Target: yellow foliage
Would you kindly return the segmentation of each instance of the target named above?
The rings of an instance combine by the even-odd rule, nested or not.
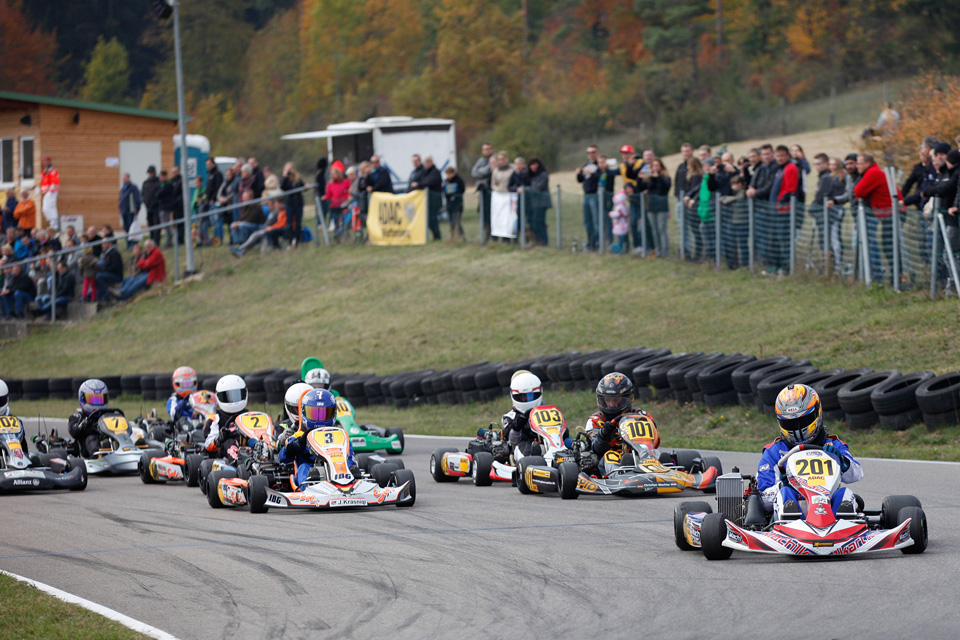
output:
[[[956,117],[960,110],[960,77],[943,77],[929,72],[920,78],[898,106],[902,118],[897,129],[885,137],[883,142],[884,150],[895,159],[902,168],[907,169],[917,161],[917,148],[924,137],[932,135],[948,143],[953,147],[957,147],[960,134],[960,120]]]

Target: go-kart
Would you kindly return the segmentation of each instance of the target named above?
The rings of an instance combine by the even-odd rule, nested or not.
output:
[[[214,395],[206,390],[191,393],[192,417],[182,417],[172,424],[172,432],[166,439],[162,449],[148,449],[141,454],[137,472],[145,484],[161,483],[171,480],[184,480],[188,486],[195,487],[199,485],[201,464],[208,456],[203,446],[204,440],[203,427],[207,420],[215,418],[216,408],[216,400]],[[167,433],[165,427],[163,433]]]
[[[576,454],[565,444],[567,429],[564,416],[556,406],[544,405],[533,410],[530,415],[529,426],[537,439],[531,455],[518,457],[516,478],[518,490],[523,494],[557,492],[565,499],[574,499],[578,497],[579,467]]]
[[[683,502],[676,507],[674,515],[675,542],[681,550],[701,549],[707,560],[729,559],[734,550],[797,556],[839,556],[900,549],[904,554],[920,554],[926,549],[928,537],[927,522],[920,501],[913,496],[901,495],[887,496],[879,510],[866,510],[858,495],[854,512],[833,514],[832,500],[842,481],[839,462],[816,445],[798,445],[785,454],[778,463],[779,471],[786,474],[789,483],[801,496],[801,514],[783,514],[777,521],[763,509],[755,477],[740,474],[738,468],[717,480],[717,513],[705,502]]]
[[[510,445],[502,439],[502,432],[491,423],[488,428],[479,429],[476,437],[468,443],[464,452],[452,447],[438,448],[432,452],[429,463],[430,474],[436,482],[455,482],[464,477],[470,476],[476,486],[490,486],[494,481],[505,482],[513,482],[516,469],[514,462],[523,455],[515,448],[511,455]]]
[[[395,427],[384,428],[371,424],[358,424],[355,419],[356,415],[355,409],[349,401],[342,397],[337,397],[337,422],[348,434],[354,452],[370,452],[382,450],[389,454],[398,455],[404,451],[404,435],[402,429]]]
[[[35,453],[28,457],[25,453],[21,441],[23,434],[23,424],[19,418],[12,416],[1,416],[0,421],[0,492],[17,492],[29,490],[54,489],[85,490],[87,483],[86,465],[79,457],[67,456],[65,451],[59,450],[49,453]]]
[[[101,447],[88,458],[84,458],[87,474],[120,474],[133,473],[137,471],[142,450],[151,448],[158,449],[163,445],[155,440],[147,440],[143,429],[129,424],[121,410],[108,407],[104,407],[90,414],[90,419],[97,419],[97,429]],[[64,439],[58,436],[55,429],[49,435],[43,434],[33,437],[38,449],[41,453],[49,453],[59,448],[73,455],[81,456],[81,449],[78,442]]]
[[[190,394],[188,401],[191,408],[192,417],[182,416],[177,421],[161,419],[155,408],[147,417],[141,416],[133,420],[134,426],[142,428],[149,437],[160,442],[164,442],[171,438],[176,439],[186,430],[202,428],[207,420],[215,414],[217,409],[217,400],[214,392],[206,390],[198,390]],[[175,412],[175,408],[171,405],[175,403],[175,398],[167,398],[166,412],[172,416]]]
[[[234,417],[234,425],[237,431],[237,443],[224,452],[226,457],[216,458],[207,457],[200,461],[199,472],[199,487],[204,494],[208,496],[209,482],[212,472],[229,471],[238,474],[249,474],[248,467],[252,460],[258,463],[262,460],[268,463],[274,459],[272,450],[275,446],[276,435],[273,420],[264,412],[247,412]],[[267,449],[271,450],[268,455]]]
[[[347,464],[349,441],[347,433],[340,427],[311,429],[306,435],[306,445],[318,461],[311,469],[306,482],[293,490],[278,491],[276,478],[263,474],[252,475],[247,480],[232,476],[232,472],[221,472],[217,485],[219,497],[224,504],[248,504],[252,513],[264,513],[270,508],[296,508],[317,509],[395,505],[399,507],[409,507],[415,503],[416,487],[413,472],[389,463],[375,465],[370,473],[355,467],[352,471]]]
[[[607,472],[599,475],[593,475],[580,471],[577,482],[577,492],[585,494],[616,495],[631,496],[680,492],[689,487],[709,493],[714,492],[716,479],[722,472],[722,465],[717,457],[701,456],[697,451],[683,450],[655,453],[659,437],[656,425],[643,414],[627,414],[620,419],[618,431],[622,444],[619,449],[612,449],[604,454],[604,461]],[[567,443],[578,463],[582,455],[590,450],[590,443],[583,432]]]

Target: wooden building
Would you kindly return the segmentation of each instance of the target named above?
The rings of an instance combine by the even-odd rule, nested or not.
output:
[[[169,169],[174,163],[173,137],[178,131],[177,114],[118,106],[0,91],[0,189],[33,189],[38,214],[38,226],[47,224],[41,213],[39,190],[43,158],[49,156],[60,174],[61,183],[57,206],[60,217],[82,216],[84,226],[110,224],[119,229],[118,196],[122,173],[130,173],[132,181],[139,187],[146,178],[146,168],[151,165]]]

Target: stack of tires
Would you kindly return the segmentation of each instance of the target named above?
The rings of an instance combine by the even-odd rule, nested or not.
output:
[[[921,383],[916,389],[915,394],[918,407],[921,412],[924,424],[929,428],[936,428],[949,425],[960,424],[960,370],[943,375],[929,378]]]
[[[732,381],[732,374],[739,366],[756,361],[756,357],[751,355],[734,354],[708,364],[697,372],[696,384],[702,395],[703,401],[708,407],[715,408],[726,406],[734,406],[738,404],[738,396]]]
[[[852,429],[865,429],[877,425],[879,421],[879,416],[874,407],[871,400],[871,394],[875,388],[903,377],[900,371],[894,370],[886,370],[862,375],[840,387],[837,392],[837,399],[844,412],[847,425]]]
[[[743,407],[756,407],[756,401],[751,382],[751,377],[756,373],[762,373],[767,369],[787,362],[791,359],[786,356],[773,356],[744,362],[733,370],[730,375],[732,385],[738,396],[738,403]]]

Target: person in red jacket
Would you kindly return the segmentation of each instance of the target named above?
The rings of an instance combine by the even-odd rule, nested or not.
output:
[[[142,290],[158,282],[164,282],[166,278],[165,260],[163,254],[152,239],[144,241],[143,250],[143,255],[137,262],[139,273],[125,278],[121,284],[121,300],[126,300]]]
[[[796,165],[792,162],[789,149],[783,145],[776,147],[775,155],[777,166],[772,186],[770,192],[770,199],[778,214],[772,217],[772,228],[768,231],[770,240],[768,257],[769,265],[768,273],[783,272],[789,269],[790,241],[790,221],[789,216],[792,198],[798,196],[799,172]]]
[[[876,163],[873,155],[866,153],[858,154],[857,167],[862,177],[854,188],[854,196],[863,201],[866,208],[866,232],[869,250],[869,259],[872,278],[876,281],[885,281],[886,275],[881,259],[881,247],[887,259],[887,264],[891,266],[891,279],[892,277],[893,251],[893,226],[891,218],[893,205],[890,188],[885,173]],[[878,226],[880,231],[880,242],[877,237]],[[898,190],[898,201],[903,199]]]
[[[350,190],[351,182],[344,177],[343,166],[339,161],[335,161],[331,167],[330,172],[330,178],[326,186],[324,195],[322,199],[329,202],[329,214],[334,222],[337,234],[341,231],[343,209],[347,204],[350,198]]]

